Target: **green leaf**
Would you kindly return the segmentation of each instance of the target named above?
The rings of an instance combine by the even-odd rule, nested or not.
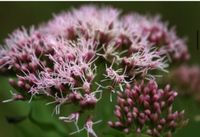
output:
[[[42,130],[45,132],[55,132],[60,136],[66,136],[67,134],[67,132],[63,130],[56,124],[54,124],[56,123],[52,121],[54,120],[49,120],[49,121],[42,120],[37,117],[36,118],[33,112],[34,110],[33,111],[34,106],[33,108],[34,105],[33,104],[30,110],[30,112],[28,116],[28,117],[31,122],[36,125]],[[51,115],[50,113],[46,115]],[[53,119],[53,117],[51,118]]]

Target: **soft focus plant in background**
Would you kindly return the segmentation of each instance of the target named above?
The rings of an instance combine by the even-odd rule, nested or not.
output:
[[[2,75],[13,75],[8,81],[14,90],[11,91],[12,98],[2,102],[23,101],[29,103],[39,100],[44,100],[46,105],[54,105],[52,112],[53,116],[67,123],[74,123],[74,128],[65,135],[80,136],[81,132],[85,130],[88,136],[103,136],[110,133],[108,127],[102,132],[96,133],[94,127],[99,125],[110,126],[110,129],[121,131],[117,134],[128,135],[142,136],[146,135],[156,137],[164,136],[169,137],[181,127],[185,126],[189,121],[184,115],[184,110],[177,110],[173,108],[174,101],[177,95],[185,93],[199,89],[198,84],[199,78],[195,79],[196,85],[191,85],[190,80],[188,82],[188,77],[196,77],[200,74],[198,69],[191,72],[190,68],[182,68],[174,69],[178,65],[182,64],[189,60],[190,56],[188,52],[185,40],[177,36],[174,28],[169,28],[167,23],[163,22],[159,16],[141,15],[137,13],[132,13],[124,16],[119,9],[104,6],[100,7],[92,5],[70,10],[54,16],[50,21],[29,29],[21,28],[16,30],[6,39],[0,51],[0,68]],[[7,118],[11,123],[17,123],[28,118],[34,123],[43,128],[51,127],[51,130],[57,130],[56,126],[51,123],[44,123],[32,117],[32,108],[27,116]],[[105,104],[111,112],[108,119],[104,119],[95,109],[107,109],[101,106],[97,106],[102,102],[106,102]],[[189,89],[182,88],[183,91],[175,91],[169,84],[174,76],[177,78],[177,84],[188,85]],[[109,108],[110,104],[116,107]],[[174,71],[170,71],[172,67]]]

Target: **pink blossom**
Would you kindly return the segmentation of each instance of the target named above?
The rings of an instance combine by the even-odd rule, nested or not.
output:
[[[156,79],[152,72],[160,70],[167,72],[168,62],[166,57],[170,56],[172,60],[188,59],[189,56],[185,41],[177,36],[174,29],[168,28],[167,24],[161,21],[159,17],[154,17],[136,14],[122,15],[120,10],[110,7],[100,7],[92,6],[85,6],[55,15],[51,20],[36,27],[32,27],[28,29],[23,28],[15,30],[5,41],[0,51],[0,72],[12,72],[17,78],[17,80],[10,79],[11,86],[20,92],[23,97],[15,96],[10,100],[32,100],[35,96],[40,95],[50,100],[50,104],[55,104],[55,110],[56,114],[60,114],[61,105],[74,104],[78,105],[83,111],[87,109],[93,109],[102,97],[103,88],[110,89],[112,94],[118,91],[118,85],[121,91],[129,90],[124,86],[135,81],[140,81],[146,79]],[[149,97],[145,90],[139,90],[140,86],[134,86],[138,92],[133,91],[134,96],[141,94],[136,101],[139,103],[143,103],[148,106]],[[158,93],[156,84],[150,82],[147,87],[151,90],[153,89],[154,99],[158,101],[165,92]],[[83,129],[86,129],[89,135],[97,136],[93,129],[94,122],[88,118]],[[160,104],[154,100],[153,106],[158,114],[152,114],[152,121],[156,120],[158,115],[162,112]],[[76,122],[79,117],[76,113],[71,113],[70,117],[61,117],[61,119]],[[94,83],[106,81],[107,80],[112,83],[105,86],[98,85],[99,87],[94,90]],[[176,96],[175,92],[170,92],[167,102],[171,104]],[[123,103],[133,104],[133,100],[120,98],[121,105],[125,105]],[[142,111],[139,122],[143,124],[146,120]],[[133,117],[137,116],[137,105],[134,109]],[[121,110],[117,110],[115,114],[121,118]],[[149,133],[157,134],[156,130],[152,129]],[[119,121],[115,126],[121,126],[124,124]],[[106,68],[99,68],[100,64],[106,65]],[[139,126],[136,130],[138,133],[142,131]],[[128,112],[129,108],[125,107],[123,111]],[[125,133],[129,131],[129,128],[124,128]],[[174,126],[173,122],[169,125]],[[147,109],[146,113],[150,113]],[[98,93],[100,96],[98,99]]]

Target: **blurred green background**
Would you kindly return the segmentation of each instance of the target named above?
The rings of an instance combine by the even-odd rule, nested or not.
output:
[[[137,12],[146,14],[161,14],[164,21],[168,21],[170,26],[174,26],[175,24],[179,36],[188,38],[188,44],[191,56],[190,64],[200,64],[200,50],[197,50],[196,46],[197,36],[196,37],[197,30],[200,30],[200,3],[196,2],[134,2],[106,2],[102,3],[98,2],[54,2],[18,2],[6,3],[0,2],[0,43],[3,44],[3,39],[7,37],[13,30],[21,26],[28,27],[32,25],[36,25],[42,22],[49,20],[52,16],[53,13],[58,13],[61,11],[67,10],[72,7],[77,7],[84,4],[110,5],[118,8],[122,9],[124,13],[133,12]],[[53,106],[45,106],[43,102],[36,101],[36,102],[30,104],[22,102],[15,102],[6,104],[0,103],[0,137],[68,137],[68,131],[73,131],[73,126],[69,126],[69,124],[65,124],[57,121],[55,116],[47,115],[52,113]],[[176,108],[185,108],[187,115],[190,119],[189,125],[175,134],[175,137],[200,137],[200,121],[194,121],[194,116],[200,115],[200,104],[196,103],[190,98],[179,98],[176,102]],[[51,125],[37,126],[39,123],[29,120],[25,120],[17,124],[11,124],[6,121],[6,117],[20,116],[24,116],[28,114],[30,110],[30,105],[33,110],[34,118],[38,119],[44,123],[51,123]],[[0,101],[7,99],[10,97],[9,91],[11,88],[7,82],[8,78],[1,76],[0,79]],[[108,119],[108,116],[113,114],[110,107],[109,109],[109,99],[98,105],[105,107],[97,111],[97,117],[104,119]],[[113,134],[107,135],[106,131],[104,134],[100,133],[102,128],[107,129],[107,127],[102,127],[100,124],[94,127],[100,135],[100,137],[109,136],[109,137],[116,136],[123,136],[117,132],[113,132]],[[87,135],[83,133],[82,134],[78,134],[75,136],[82,137]],[[102,110],[102,113],[98,113]]]

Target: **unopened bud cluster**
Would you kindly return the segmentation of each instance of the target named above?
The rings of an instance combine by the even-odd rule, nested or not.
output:
[[[114,122],[109,121],[108,123],[111,127],[122,131],[126,133],[136,133],[141,134],[141,133],[150,135],[156,137],[165,136],[167,137],[173,133],[177,127],[184,126],[187,122],[184,118],[184,111],[178,112],[179,111],[172,112],[173,105],[172,105],[177,94],[175,91],[171,90],[170,86],[168,85],[163,89],[159,89],[155,81],[151,81],[146,84],[143,82],[134,84],[134,85],[127,84],[124,92],[119,92],[117,98],[117,103],[114,113],[118,121]]]

